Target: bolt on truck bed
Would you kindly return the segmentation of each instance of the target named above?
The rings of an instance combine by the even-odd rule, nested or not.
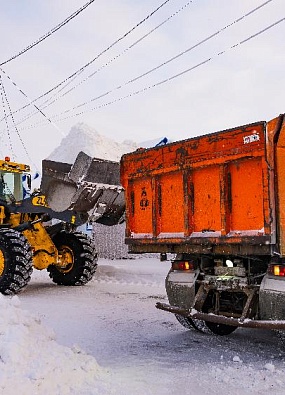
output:
[[[126,242],[129,246],[130,252],[178,252],[217,254],[262,255],[285,254],[284,226],[285,206],[285,128],[282,115],[269,122],[260,122],[173,143],[160,147],[137,151],[123,156],[121,160],[121,182],[125,190],[127,217]]]

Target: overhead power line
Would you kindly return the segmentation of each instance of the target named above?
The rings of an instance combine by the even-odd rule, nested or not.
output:
[[[30,103],[20,108],[14,112],[14,114],[24,109],[33,103],[46,96],[56,89],[58,88],[71,79],[76,77],[80,74],[90,65],[95,61],[101,56],[117,44],[130,34],[141,25],[145,22],[164,6],[171,0],[166,0],[161,4],[153,11],[144,18],[129,30],[111,44],[82,67],[76,71],[59,83],[38,97],[30,102]],[[0,120],[1,122],[3,119]]]
[[[208,36],[194,45],[181,52],[176,55],[165,61],[159,65],[143,73],[138,76],[133,78],[122,84],[121,84],[114,88],[107,91],[88,101],[82,103],[62,112],[61,115],[75,110],[79,108],[87,105],[93,102],[114,92],[119,90],[136,81],[146,76],[177,59],[189,52],[193,50],[203,44],[212,39],[229,28],[256,12],[266,5],[274,0],[267,0],[267,1],[238,18],[224,27],[212,34]]]
[[[27,157],[32,164],[37,170],[37,167],[33,161],[21,136],[17,127],[8,98],[4,86],[2,79],[2,75],[0,73],[0,78],[1,92],[3,108],[5,108],[4,105],[4,98],[7,105],[13,124],[13,128],[14,128],[22,146]],[[13,147],[10,130],[9,127],[7,119],[6,120],[6,126],[9,143],[11,152],[14,158],[18,157],[14,153]]]
[[[0,88],[2,105],[4,113],[5,115],[6,113],[7,96],[6,94],[2,80],[2,77],[0,73]],[[12,155],[12,159],[16,157],[13,149],[12,138],[11,140],[11,135],[7,118],[6,119],[6,129],[8,138],[9,146]]]
[[[76,11],[55,27],[53,28],[38,39],[36,41],[29,45],[19,52],[3,62],[0,63],[0,66],[2,66],[13,60],[17,58],[43,41],[61,28],[77,16],[90,5],[96,0],[89,0],[89,1]]]
[[[45,108],[56,102],[56,101],[65,96],[84,83],[96,74],[111,64],[131,49],[141,42],[155,31],[181,12],[182,11],[191,4],[195,0],[190,0],[176,11],[173,13],[165,20],[138,39],[133,43],[126,48],[121,52],[100,67],[71,88],[67,91],[62,94],[61,96],[56,96],[65,89],[69,84],[69,82],[57,92],[52,98],[48,99],[41,104],[41,108]],[[54,96],[56,98],[52,101],[51,101]],[[272,0],[268,0],[267,2],[274,1]]]
[[[0,71],[13,85],[27,100],[31,102],[31,100],[27,95],[11,78],[0,66]],[[40,113],[46,118],[48,122],[52,124],[58,131],[60,131],[64,138],[65,136],[65,135],[62,131],[51,119],[51,118],[46,115],[39,107],[34,104],[33,105],[37,110]],[[2,119],[5,119],[6,122],[8,117],[7,115]],[[13,114],[11,111],[10,116],[14,117],[13,116],[14,112]]]
[[[94,111],[116,103],[124,100],[133,96],[146,92],[146,91],[171,81],[188,73],[208,63],[219,56],[224,54],[231,50],[236,48],[242,45],[255,38],[276,26],[285,21],[285,17],[284,17],[252,35],[241,41],[233,45],[225,50],[218,53],[202,61],[195,65],[176,74],[149,86],[114,100],[103,104],[88,110],[84,111],[71,115],[56,120],[56,122],[60,122],[65,120],[71,118],[81,115],[85,113]],[[22,128],[22,130],[29,129],[37,127],[43,123],[37,123],[26,128]],[[51,120],[57,118],[66,113],[64,112],[59,114],[51,116]]]
[[[75,106],[72,108],[61,113],[61,115],[66,114],[79,108],[85,106],[114,92],[121,89],[126,86],[134,82],[166,65],[184,55],[194,49],[205,43],[216,36],[232,26],[243,20],[247,17],[256,12],[262,8],[266,5],[272,2],[274,0],[268,0],[248,12],[227,25],[199,42],[167,60],[161,64],[134,78],[108,91],[103,93],[92,99]],[[193,1],[190,1],[182,7],[161,23],[149,32],[140,38],[134,43],[132,44],[120,54],[98,69],[78,84],[71,88],[61,96],[51,101],[47,99],[40,108],[44,109],[56,102],[59,98],[64,96],[80,85],[96,73],[109,64],[115,59],[134,46],[144,38],[163,24],[188,6]],[[29,114],[19,121],[18,125],[24,122],[36,114],[35,112]],[[59,92],[65,88],[69,84],[66,84]]]
[[[39,107],[42,109],[45,109],[63,97],[70,93],[75,89],[84,83],[96,74],[111,64],[131,49],[141,42],[155,31],[181,12],[182,11],[191,4],[192,4],[194,0],[190,0],[176,11],[169,16],[169,17],[138,39],[126,48],[120,53],[111,59],[89,75],[71,88],[63,93],[59,97],[59,93],[61,92],[71,84],[76,77],[69,81],[57,92],[51,97],[46,99]],[[35,111],[29,114],[28,114],[22,119],[17,123],[20,124],[37,114]]]

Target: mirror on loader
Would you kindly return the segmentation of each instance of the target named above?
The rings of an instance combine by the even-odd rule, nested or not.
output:
[[[80,152],[77,157],[73,165],[66,163],[47,160],[43,160],[42,165],[42,172],[41,191],[45,196],[49,206],[53,210],[59,212],[66,210],[71,210],[82,213],[88,213],[89,219],[107,225],[114,225],[123,222],[124,218],[125,206],[124,191],[120,184],[120,163],[96,158],[92,158],[83,152]]]

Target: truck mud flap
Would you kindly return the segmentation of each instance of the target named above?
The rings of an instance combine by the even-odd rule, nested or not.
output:
[[[197,319],[213,323],[229,325],[237,327],[251,328],[262,329],[285,329],[285,320],[258,320],[246,319],[242,320],[237,318],[233,318],[227,317],[221,315],[209,314],[198,311],[194,309],[185,309],[158,302],[156,305],[156,308],[169,312],[193,319]]]
[[[96,158],[92,158],[83,152],[80,152],[77,157],[73,165],[65,163],[47,160],[43,160],[42,165],[42,172],[41,191],[45,196],[48,204],[51,209],[57,212],[68,210],[72,210],[78,212],[89,213],[93,220],[108,225],[113,225],[120,222],[124,216],[125,206],[124,191],[120,184],[120,163]]]

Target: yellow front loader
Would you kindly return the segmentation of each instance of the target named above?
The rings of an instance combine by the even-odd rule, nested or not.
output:
[[[71,209],[54,211],[47,205],[45,196],[40,193],[35,193],[24,197],[25,191],[23,184],[23,176],[25,175],[29,185],[31,179],[29,174],[30,166],[12,162],[8,157],[4,160],[0,160],[0,292],[4,294],[14,294],[22,290],[29,282],[33,267],[40,270],[47,269],[52,280],[59,285],[83,285],[90,281],[97,267],[97,253],[89,238],[82,233],[76,231],[77,226],[83,224],[87,220],[86,212],[75,211]],[[64,188],[61,197],[64,201]]]

